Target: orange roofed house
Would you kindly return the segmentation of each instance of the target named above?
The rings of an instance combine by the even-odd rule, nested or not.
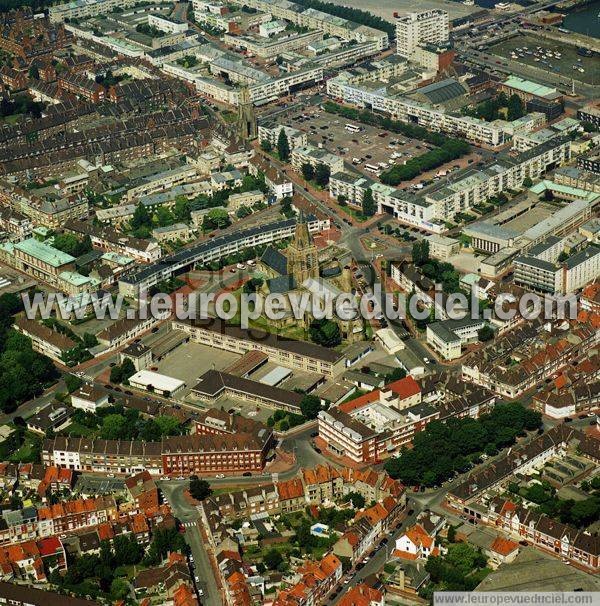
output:
[[[487,551],[492,563],[496,566],[506,563],[510,563],[514,561],[519,552],[519,544],[515,541],[498,536],[495,539]]]
[[[383,592],[370,587],[362,582],[344,594],[337,606],[385,606],[385,597]]]
[[[422,512],[418,517],[415,524],[407,529],[396,541],[396,549],[394,553],[399,557],[412,560],[421,559],[426,559],[431,555],[439,555],[440,550],[436,543],[436,537],[446,524],[445,518],[432,513]]]
[[[439,549],[436,544],[435,537],[431,536],[420,524],[415,524],[406,530],[396,541],[396,549],[393,554],[401,558],[413,560],[422,559],[426,559],[432,555],[439,555]]]
[[[302,579],[291,588],[281,591],[277,597],[273,606],[305,606],[321,604],[326,596],[340,580],[342,575],[342,563],[333,553],[329,553],[319,562],[308,561],[298,568],[297,572]]]

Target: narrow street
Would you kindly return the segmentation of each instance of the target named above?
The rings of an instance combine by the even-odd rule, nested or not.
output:
[[[210,561],[208,553],[201,536],[198,526],[200,515],[196,508],[187,502],[183,491],[188,487],[189,481],[180,482],[157,482],[171,507],[174,515],[187,528],[184,537],[190,548],[194,559],[195,573],[199,578],[198,588],[202,588],[203,594],[201,600],[203,605],[210,606],[222,606],[222,600]]]

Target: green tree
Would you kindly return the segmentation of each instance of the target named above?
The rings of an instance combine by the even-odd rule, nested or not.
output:
[[[180,424],[178,420],[174,417],[169,415],[160,415],[155,419],[155,423],[156,423],[160,430],[161,435],[165,436],[169,436],[178,435],[180,432]]]
[[[406,377],[407,375],[406,371],[402,368],[398,367],[393,370],[392,372],[385,375],[385,383],[389,383],[400,380]]]
[[[133,230],[145,227],[150,227],[152,224],[152,219],[146,207],[141,203],[139,203],[136,208],[132,217],[130,221],[130,225]]]
[[[456,542],[456,530],[454,526],[450,525],[448,529],[447,535],[448,543],[452,543]]]
[[[592,523],[600,518],[600,497],[593,497],[588,499],[574,503],[571,509],[570,514],[571,519],[576,526],[581,527],[585,527]]]
[[[362,203],[362,212],[364,216],[369,217],[373,216],[377,209],[373,196],[371,188],[367,188],[363,196]]]
[[[156,209],[155,216],[156,223],[161,227],[165,227],[173,224],[175,219],[173,215],[169,209],[161,205]]]
[[[267,552],[263,558],[263,562],[268,569],[273,570],[277,569],[279,565],[283,562],[283,558],[280,552],[273,548]]]
[[[64,381],[68,391],[68,393],[72,393],[79,389],[83,383],[82,379],[74,375],[70,374],[66,374],[64,377]]]
[[[208,230],[213,229],[223,229],[227,227],[231,224],[231,220],[226,210],[224,209],[214,208],[208,213],[204,219],[203,227]]]
[[[416,266],[423,266],[429,263],[429,242],[423,238],[423,240],[417,241],[413,243],[412,254],[412,261]],[[423,272],[432,279],[438,278],[445,268],[443,265],[439,266],[430,264],[427,268],[423,267]],[[452,270],[452,266],[448,266]]]
[[[277,147],[279,159],[283,162],[287,162],[290,156],[290,149],[288,139],[284,128],[281,128],[278,136]]]
[[[330,175],[330,169],[328,165],[322,163],[318,163],[315,170],[315,176],[314,174],[315,181],[319,186],[324,187],[329,183]]]
[[[29,78],[37,80],[41,79],[40,78],[40,76],[38,67],[34,64],[32,64],[29,69],[28,76],[29,74]]]
[[[523,181],[523,187],[528,188],[532,187],[533,185],[533,181],[528,175]]]
[[[479,341],[484,342],[490,341],[494,336],[494,332],[492,328],[488,325],[486,323],[478,332],[478,337]]]
[[[127,433],[127,420],[123,415],[114,413],[116,414],[108,414],[103,420],[101,431],[101,437],[105,439],[115,440],[124,439]]]
[[[345,502],[351,501],[353,509],[362,509],[365,505],[366,502],[364,497],[359,493],[355,491],[350,491],[344,498]]]
[[[111,368],[110,375],[110,382],[113,383],[121,383],[122,381],[122,370],[120,365],[116,365]]]
[[[236,216],[241,219],[246,217],[252,214],[252,209],[247,206],[243,205],[238,208],[236,212]]]
[[[121,382],[126,383],[130,377],[134,375],[136,372],[135,366],[130,358],[125,358],[121,365]]]
[[[307,181],[312,181],[315,176],[315,172],[313,166],[309,163],[304,163],[301,167],[301,171],[304,179]]]
[[[207,498],[212,494],[212,490],[209,483],[205,480],[199,478],[195,475],[190,477],[190,493],[193,498],[198,501],[203,501]]]
[[[320,398],[317,396],[309,394],[305,394],[302,399],[300,404],[300,408],[303,416],[307,419],[315,419],[322,408]]]
[[[190,201],[184,196],[176,196],[175,203],[173,209],[173,215],[177,221],[187,222],[190,220],[191,216]]]
[[[144,549],[133,536],[123,535],[117,535],[113,541],[114,555],[110,562],[106,562],[107,565],[112,565],[112,560],[119,566],[133,565],[139,563],[142,559],[144,553]],[[103,557],[107,558],[106,553]]]
[[[87,349],[92,348],[98,345],[98,341],[95,335],[87,332],[85,332],[82,338],[83,344]]]
[[[507,117],[508,121],[513,121],[517,119],[522,117],[525,113],[525,106],[522,100],[517,94],[514,94],[509,97],[507,105]]]
[[[286,195],[281,201],[281,206],[280,210],[283,215],[289,218],[289,217],[293,216],[294,212],[292,206],[292,198]]]
[[[581,124],[584,130],[584,132],[588,133],[597,132],[599,127],[595,124],[591,122],[587,121],[582,121]]]
[[[260,145],[261,149],[269,154],[272,150],[272,146],[269,140],[268,139],[265,139],[261,140]]]
[[[342,339],[340,329],[336,322],[326,319],[312,321],[309,330],[309,334],[312,341],[325,347],[335,347],[341,344]]]

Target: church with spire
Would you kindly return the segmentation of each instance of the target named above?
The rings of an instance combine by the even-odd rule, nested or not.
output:
[[[301,284],[310,278],[319,279],[319,261],[317,248],[310,234],[307,223],[302,210],[300,215],[296,225],[294,237],[286,252],[289,274],[293,277],[295,284]]]
[[[251,98],[250,91],[247,85],[243,85],[239,90],[238,109],[238,116],[237,125],[239,137],[244,141],[255,139],[258,133],[258,130],[256,114],[253,103]]]
[[[304,293],[308,293],[318,300],[330,299],[334,300],[339,294],[352,292],[352,276],[350,266],[342,263],[336,258],[321,262],[319,258],[319,252],[310,232],[306,218],[301,210],[299,215],[292,241],[284,252],[271,245],[265,250],[257,266],[258,273],[264,280],[261,290],[264,295],[273,294],[288,295],[295,292],[300,296]],[[352,320],[344,320],[332,318],[339,326],[342,337],[348,343],[362,339],[364,329],[362,319]],[[268,320],[279,329],[296,324],[307,330],[314,319],[308,310],[300,321],[294,316],[290,305],[280,320]]]

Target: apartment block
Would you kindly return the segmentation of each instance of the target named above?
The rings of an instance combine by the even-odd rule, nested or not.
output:
[[[292,127],[281,125],[274,123],[269,123],[263,125],[259,124],[258,129],[258,137],[259,141],[268,141],[274,149],[276,149],[281,130],[283,130],[287,138],[290,150],[293,150],[297,148],[306,147],[307,143],[307,137],[306,133]]]
[[[464,345],[478,341],[478,331],[482,329],[485,324],[485,320],[473,320],[466,318],[461,320],[447,320],[428,324],[426,333],[427,343],[446,360],[452,360],[458,358],[462,355],[462,349]]]
[[[449,38],[449,17],[446,11],[435,9],[418,12],[412,12],[397,19],[396,24],[397,53],[403,57],[410,58],[419,46],[426,44],[440,44],[446,42]]]
[[[299,147],[292,150],[291,157],[291,163],[293,168],[297,171],[301,171],[303,164],[309,164],[314,168],[321,164],[325,165],[330,169],[330,173],[333,174],[342,171],[344,167],[343,159],[340,157],[325,150],[317,148],[311,145],[308,145],[303,147]]]

